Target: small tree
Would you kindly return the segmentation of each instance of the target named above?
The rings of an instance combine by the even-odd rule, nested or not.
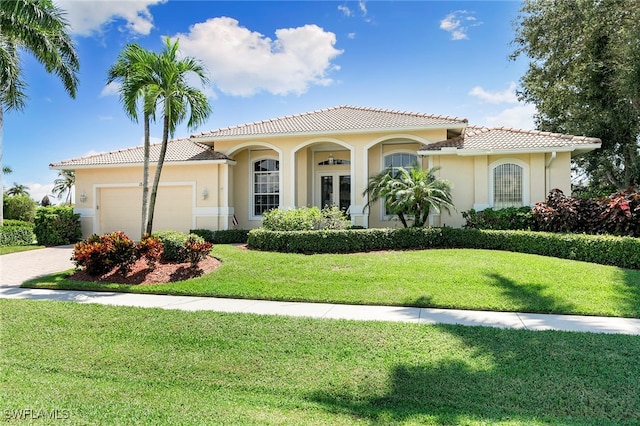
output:
[[[438,178],[435,174],[438,168],[426,170],[416,164],[411,169],[399,168],[394,169],[388,168],[369,179],[369,183],[363,195],[368,197],[367,206],[379,200],[383,200],[385,207],[389,213],[397,215],[404,227],[408,227],[407,219],[413,215],[414,220],[413,227],[422,227],[427,221],[432,210],[439,213],[442,209],[449,212],[451,208],[455,209],[451,196],[451,184],[447,181]]]
[[[20,184],[14,182],[14,185],[6,191],[6,194],[10,196],[29,196],[29,192],[27,192],[31,189],[27,186]]]

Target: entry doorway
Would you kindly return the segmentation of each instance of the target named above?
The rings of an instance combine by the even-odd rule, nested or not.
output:
[[[351,176],[342,172],[320,172],[318,178],[319,195],[318,202],[320,208],[335,206],[338,206],[340,210],[347,214],[351,203]]]

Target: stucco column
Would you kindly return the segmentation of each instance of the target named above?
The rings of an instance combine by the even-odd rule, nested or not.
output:
[[[360,156],[352,149],[350,153],[351,157],[351,176],[352,180],[351,191],[351,203],[350,212],[352,225],[359,226],[368,227],[369,217],[369,209],[364,210],[368,199],[362,195],[367,186],[368,178],[368,148],[364,146]]]
[[[489,182],[488,159],[486,155],[483,155],[474,157],[474,203],[473,208],[476,210],[483,210],[491,206],[491,200],[489,200]]]

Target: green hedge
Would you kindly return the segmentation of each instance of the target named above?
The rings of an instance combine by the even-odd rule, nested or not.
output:
[[[503,250],[569,259],[616,266],[625,268],[640,269],[640,239],[636,238],[603,235],[563,234],[526,231],[507,231],[449,228],[437,228],[368,229],[364,230],[316,231],[270,231],[258,229],[249,232],[248,246],[252,248],[269,251],[307,253],[345,253],[363,251],[416,249],[435,248],[465,248]]]
[[[0,227],[0,246],[14,246],[29,245],[33,244],[35,240],[35,236],[33,232],[33,226],[19,226],[14,225],[10,226],[6,226]]]
[[[239,229],[220,230],[216,231],[205,229],[194,229],[189,231],[191,233],[200,236],[207,242],[214,244],[246,244],[248,238],[249,230]]]
[[[80,215],[73,212],[73,207],[67,206],[51,206],[49,207],[41,207],[37,209],[34,224],[35,222],[34,230],[38,243],[42,245],[50,246],[71,244],[80,240],[82,236],[80,221]]]

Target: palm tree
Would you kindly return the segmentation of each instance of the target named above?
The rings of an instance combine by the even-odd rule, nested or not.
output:
[[[7,166],[2,166],[2,174],[9,174],[13,173],[13,171],[11,167]]]
[[[58,174],[58,178],[54,179],[54,185],[52,189],[53,194],[59,199],[66,195],[65,203],[69,205],[73,204],[71,201],[72,196],[72,189],[75,184],[75,172],[70,170],[60,170]]]
[[[187,79],[192,75],[200,79],[201,84],[205,85],[209,81],[204,67],[200,61],[190,57],[178,58],[178,41],[173,42],[167,36],[163,51],[159,54],[153,54],[149,60],[142,61],[136,66],[132,67],[123,82],[122,92],[130,94],[129,99],[142,93],[144,97],[144,110],[148,112],[157,107],[162,112],[163,120],[163,133],[159,157],[151,190],[147,223],[145,233],[152,234],[154,213],[159,182],[166,153],[169,136],[173,137],[177,126],[181,122],[188,116],[187,128],[193,129],[203,123],[211,113],[211,107],[205,95],[195,88],[189,86]],[[131,105],[125,109],[130,110]]]
[[[399,168],[388,168],[376,175],[371,177],[363,195],[368,197],[367,206],[381,199],[384,200],[385,207],[389,213],[397,215],[404,227],[408,227],[407,219],[410,215],[414,217],[413,227],[422,227],[428,219],[430,212],[434,211],[438,213],[442,210],[450,211],[454,207],[451,196],[451,184],[447,181],[438,178],[435,174],[438,168],[426,170],[416,164],[411,169]]]
[[[20,184],[14,182],[14,185],[5,192],[9,196],[30,196],[29,192],[30,188],[24,185]]]
[[[60,79],[71,97],[75,97],[78,82],[77,73],[79,69],[79,63],[74,44],[70,36],[68,24],[61,10],[50,0],[1,0],[0,5],[0,167],[2,162],[2,134],[4,110],[22,110],[26,104],[25,83],[21,76],[21,64],[19,58],[19,50],[30,51],[38,61],[43,64],[47,72],[55,73]],[[2,209],[0,209],[0,226],[3,221]],[[2,173],[0,173],[0,187],[2,187]],[[0,202],[3,194],[0,190]]]
[[[120,99],[125,109],[126,114],[132,119],[137,122],[137,107],[138,101],[141,97],[143,101],[143,115],[144,127],[143,160],[142,202],[141,223],[141,238],[145,236],[148,210],[150,146],[150,121],[152,117],[155,118],[155,105],[151,104],[152,100],[148,95],[147,87],[143,87],[139,90],[135,92],[131,92],[131,86],[127,84],[128,80],[136,69],[143,73],[149,68],[154,56],[153,52],[144,49],[135,43],[127,45],[119,54],[116,62],[108,71],[107,85],[114,82],[120,82]]]

